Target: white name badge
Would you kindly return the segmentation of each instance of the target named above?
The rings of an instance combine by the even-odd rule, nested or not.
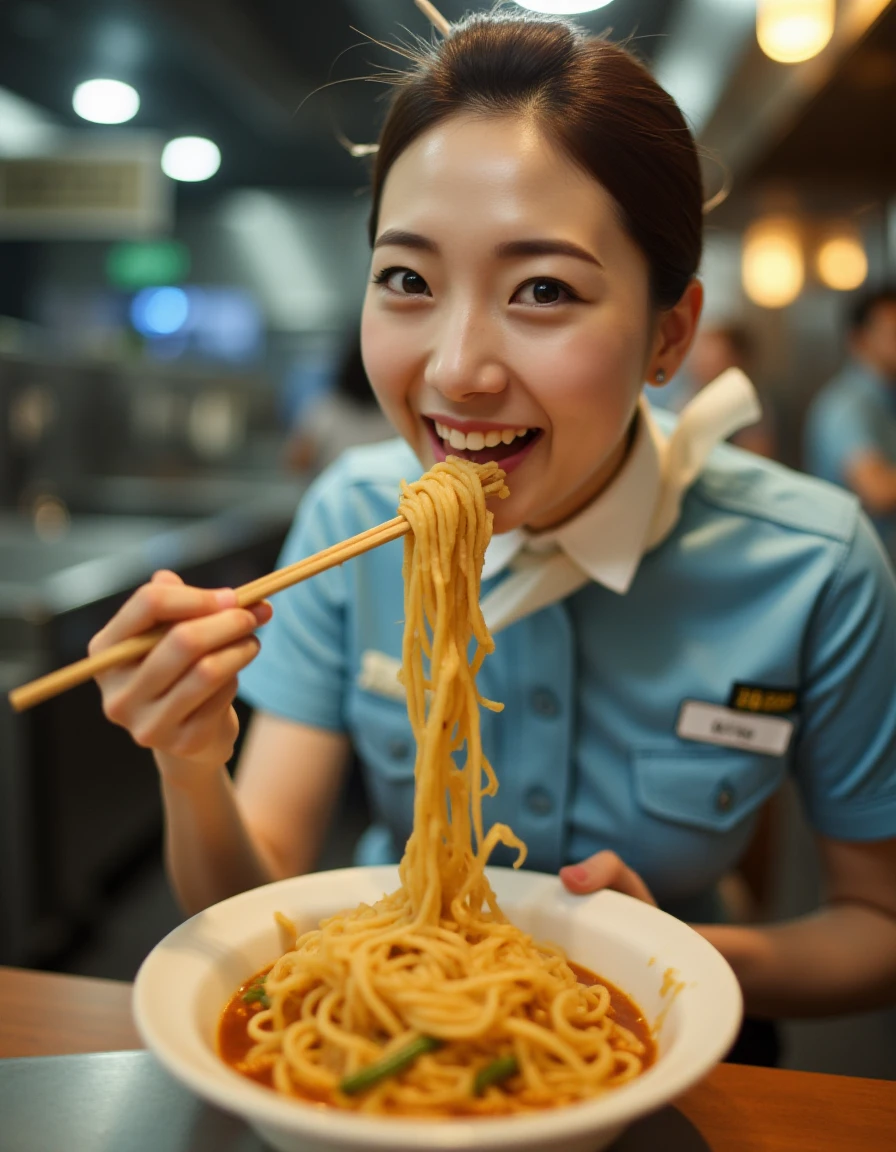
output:
[[[770,755],[782,755],[787,751],[794,728],[793,721],[781,717],[751,713],[704,702],[689,700],[682,703],[675,732],[682,738],[706,743],[743,749]]]

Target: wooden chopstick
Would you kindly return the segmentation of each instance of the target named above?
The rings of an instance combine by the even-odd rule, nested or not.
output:
[[[401,515],[304,559],[237,588],[236,593],[238,606],[245,607],[255,604],[282,590],[338,565],[378,546],[397,539],[410,531],[409,522]],[[100,653],[83,659],[12,690],[8,697],[11,705],[16,712],[24,711],[69,689],[116,665],[134,661],[151,651],[173,625],[157,628],[114,645]]]

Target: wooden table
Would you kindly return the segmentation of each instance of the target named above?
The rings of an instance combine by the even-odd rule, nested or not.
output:
[[[703,1082],[676,1101],[676,1108],[691,1136],[689,1148],[701,1142],[712,1152],[892,1152],[896,1147],[896,1082],[726,1065],[720,1065]],[[0,967],[0,1057],[52,1055],[141,1048],[142,1044],[130,1019],[130,984],[34,972]],[[676,1152],[671,1145],[656,1152]]]

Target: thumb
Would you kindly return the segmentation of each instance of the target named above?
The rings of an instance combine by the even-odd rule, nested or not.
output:
[[[183,584],[183,580],[175,573],[169,570],[159,570],[154,572],[151,578],[151,583],[166,584]]]
[[[587,894],[606,889],[611,889],[656,906],[656,902],[648,887],[637,873],[626,865],[615,852],[604,850],[590,857],[579,864],[565,867],[560,870],[560,878],[569,891],[578,894]]]

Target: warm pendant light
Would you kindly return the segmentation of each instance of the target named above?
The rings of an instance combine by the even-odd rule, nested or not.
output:
[[[835,21],[836,0],[757,0],[757,39],[764,53],[775,61],[790,64],[808,60],[822,51],[832,37]]]
[[[829,234],[818,249],[815,260],[815,266],[818,277],[825,286],[838,291],[851,291],[861,286],[867,278],[868,270],[868,259],[860,237],[855,231],[845,227],[836,232]]]
[[[742,255],[742,281],[745,292],[751,301],[763,307],[772,308],[784,307],[797,298],[803,286],[805,275],[802,247],[799,231],[793,220],[787,217],[767,217],[750,226],[744,235]]]

